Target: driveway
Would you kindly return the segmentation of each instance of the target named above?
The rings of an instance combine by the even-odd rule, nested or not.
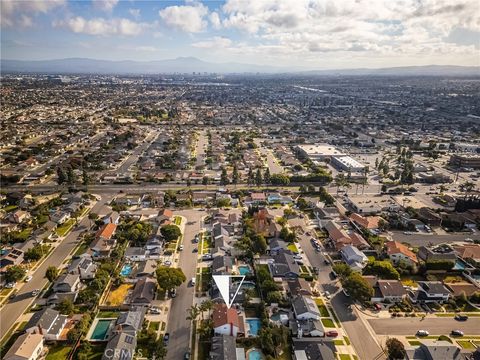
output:
[[[177,296],[172,300],[167,325],[167,331],[171,335],[167,349],[167,360],[174,360],[183,359],[185,352],[190,351],[190,341],[191,321],[186,320],[187,312],[193,303],[194,287],[190,285],[190,279],[196,275],[197,257],[197,253],[193,253],[193,249],[198,245],[192,243],[192,241],[201,228],[201,217],[206,216],[206,212],[197,210],[185,210],[181,211],[175,211],[176,215],[184,216],[187,220],[185,227],[183,244],[185,249],[180,253],[178,265],[183,271],[187,280],[177,290]]]
[[[431,335],[448,335],[453,330],[462,330],[467,335],[480,335],[480,317],[471,317],[466,321],[457,321],[452,318],[444,318],[428,317],[423,320],[420,318],[397,318],[375,319],[369,319],[368,321],[376,333],[380,335],[414,335],[419,330],[425,330],[429,331]]]

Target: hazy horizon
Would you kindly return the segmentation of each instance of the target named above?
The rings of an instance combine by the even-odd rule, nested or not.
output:
[[[480,17],[476,1],[426,1],[407,0],[400,2],[383,0],[369,1],[281,1],[269,0],[252,2],[237,0],[198,2],[200,1],[128,1],[108,0],[95,2],[58,0],[18,1],[1,0],[1,17],[2,37],[1,41],[2,59],[27,61],[76,58],[116,61],[158,61],[183,57],[194,57],[210,63],[237,63],[264,66],[292,67],[310,70],[377,68],[436,65],[480,66]]]

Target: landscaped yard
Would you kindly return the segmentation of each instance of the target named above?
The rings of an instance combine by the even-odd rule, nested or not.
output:
[[[97,315],[98,318],[118,318],[120,314],[120,312],[114,311],[100,311]]]
[[[207,253],[212,246],[212,241],[211,237],[207,235],[203,235],[202,239],[203,241],[201,242],[202,246],[201,250],[201,254],[203,254]]]
[[[348,354],[338,354],[340,360],[351,360],[351,356]]]
[[[182,220],[180,216],[175,216],[174,219],[174,223],[175,225],[180,226]]]
[[[18,208],[18,206],[14,205],[11,205],[7,206],[4,208],[2,210],[8,213],[9,212],[11,212]]]
[[[122,284],[116,289],[111,291],[107,298],[106,303],[108,305],[118,306],[124,303],[125,299],[126,296],[128,292],[133,286],[132,284]]]
[[[150,321],[148,327],[150,330],[154,330],[156,332],[159,330],[160,326],[160,322],[151,321],[151,323]]]
[[[326,306],[324,304],[322,300],[323,299],[317,298],[319,299],[315,299],[315,301],[322,317],[328,317],[330,316]]]
[[[66,235],[71,229],[75,223],[75,219],[69,219],[61,225],[55,230],[58,236],[62,237]]]
[[[334,322],[330,319],[323,319],[322,317],[321,321],[324,327],[330,328],[334,328],[335,326]]]
[[[61,345],[57,346],[55,346],[50,348],[48,353],[46,357],[46,360],[62,360],[67,359],[68,355],[69,354],[71,350],[71,346]]]

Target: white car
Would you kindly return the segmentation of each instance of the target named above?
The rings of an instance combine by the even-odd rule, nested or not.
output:
[[[474,240],[470,238],[466,238],[464,241],[469,243],[473,243],[474,241]]]
[[[17,282],[9,282],[11,283],[7,283],[5,287],[5,288],[10,289],[15,287],[16,283]]]
[[[24,281],[24,282],[28,282],[32,280],[32,276],[30,275],[26,277]]]
[[[164,262],[163,265],[167,266],[171,266],[172,265],[171,261],[168,261],[168,260]]]
[[[183,245],[179,245],[179,251],[181,251],[185,248],[184,247]]]
[[[325,291],[324,296],[326,297],[324,298],[330,299],[331,297],[331,295],[329,291]]]

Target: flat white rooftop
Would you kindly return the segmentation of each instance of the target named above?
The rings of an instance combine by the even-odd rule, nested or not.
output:
[[[305,152],[308,156],[345,156],[346,154],[342,152],[334,146],[327,144],[311,144],[307,145],[303,144],[302,145],[298,145],[299,149],[300,149]]]

